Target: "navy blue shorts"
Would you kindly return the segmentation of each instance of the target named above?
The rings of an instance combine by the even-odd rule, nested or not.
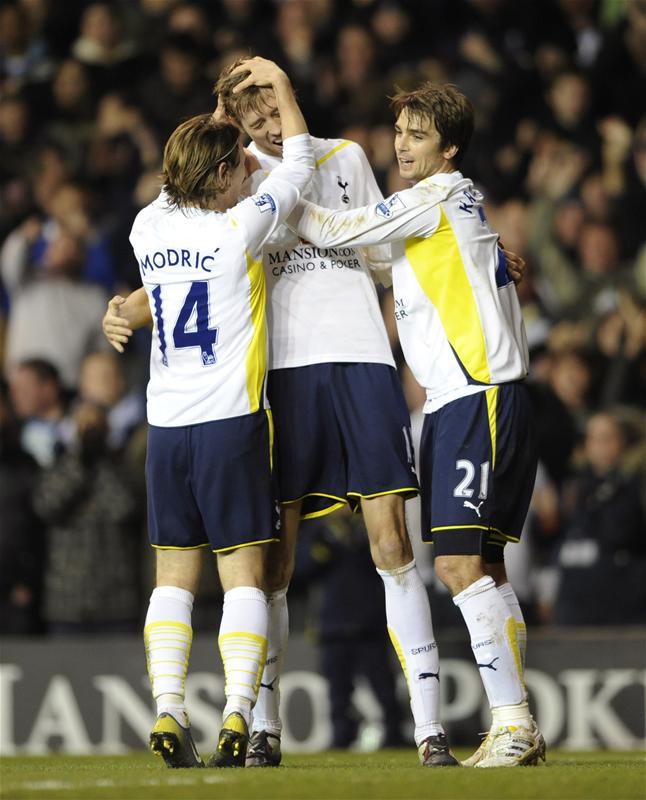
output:
[[[253,414],[188,426],[172,427],[149,426],[146,466],[149,535],[152,546],[163,549],[185,549],[209,546],[216,553],[248,545],[278,540],[280,524],[276,506],[274,478],[272,471],[273,427],[270,412],[262,410]]]
[[[276,425],[277,465],[279,496],[283,504],[302,500],[302,519],[322,516],[347,503],[356,511],[362,499],[388,494],[400,494],[408,498],[419,493],[410,429],[410,418],[396,371],[387,365],[368,363],[325,363],[300,367],[269,371],[268,393]]]
[[[425,542],[433,542],[435,555],[483,555],[489,564],[503,560],[502,551],[506,542],[519,540],[533,491],[537,461],[531,406],[527,389],[521,382],[498,386],[451,402],[425,418],[420,449],[420,471],[422,514],[422,537]]]

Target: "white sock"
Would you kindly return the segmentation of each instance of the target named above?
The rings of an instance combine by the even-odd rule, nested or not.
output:
[[[157,714],[170,713],[182,726],[187,727],[189,723],[184,703],[185,683],[189,660],[192,637],[191,617],[194,598],[192,592],[173,586],[162,586],[154,589],[151,595],[144,630],[144,639],[148,671],[153,697],[156,702]]]
[[[428,736],[443,733],[439,712],[439,656],[434,636],[428,594],[413,560],[409,564],[393,570],[377,570],[384,582],[388,631],[406,678],[409,690],[411,706],[415,724],[415,740],[418,745]]]
[[[279,682],[287,646],[289,622],[288,607],[286,596],[288,587],[267,594],[268,618],[266,659],[260,685],[257,702],[254,708],[252,727],[254,731],[267,731],[279,737],[282,730],[282,723],[279,715],[280,699]]]
[[[249,726],[251,710],[256,701],[267,648],[267,601],[264,591],[254,587],[238,587],[225,592],[222,619],[218,641],[225,672],[225,689],[226,703],[223,713],[223,721],[233,712],[241,714]]]
[[[490,705],[492,709],[503,706],[518,706],[524,703],[524,689],[521,678],[520,657],[516,640],[516,631],[515,620],[497,589],[492,578],[485,576],[472,584],[453,598],[455,605],[459,607],[470,634],[471,644]],[[526,715],[529,724],[529,711]]]
[[[514,618],[516,626],[516,637],[520,656],[521,674],[521,679],[523,683],[524,693],[524,699],[527,700],[528,698],[524,675],[526,664],[526,657],[527,635],[525,621],[519,601],[513,588],[509,582],[496,587],[505,601]]]
[[[505,727],[522,727],[531,728],[531,717],[527,702],[523,702],[517,705],[507,706],[500,706],[492,709],[492,728]]]

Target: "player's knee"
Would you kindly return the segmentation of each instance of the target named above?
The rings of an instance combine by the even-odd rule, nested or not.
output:
[[[380,569],[394,569],[405,565],[411,562],[413,558],[413,553],[408,535],[405,530],[401,531],[395,530],[388,530],[371,539],[371,553],[376,567]]]
[[[286,587],[290,584],[293,574],[295,566],[295,561],[293,556],[284,555],[279,558],[275,556],[268,558],[265,564],[264,577],[264,583],[265,591],[270,592],[277,591]]]
[[[196,594],[200,579],[203,561],[203,550],[158,550],[156,554],[156,586],[174,586]]]
[[[456,557],[450,556],[440,556],[435,559],[434,568],[438,579],[454,594],[458,593],[453,589],[457,585],[460,572],[459,567],[459,563]]]
[[[449,555],[435,557],[434,569],[437,576],[449,590],[453,596],[458,594],[484,576],[482,561],[478,556]]]

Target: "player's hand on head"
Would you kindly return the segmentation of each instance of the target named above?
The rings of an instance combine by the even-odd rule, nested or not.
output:
[[[102,326],[103,332],[109,342],[118,352],[123,353],[125,344],[127,344],[133,332],[127,319],[121,315],[121,306],[126,302],[125,298],[118,295],[112,298],[109,302],[107,311],[102,320]]]
[[[270,87],[280,80],[287,80],[286,74],[275,62],[259,57],[254,57],[244,62],[232,71],[232,75],[247,73],[243,80],[234,87],[233,92],[238,93],[249,86]]]
[[[216,123],[226,123],[234,125],[237,127],[236,123],[232,118],[227,115],[224,105],[223,99],[221,94],[218,94],[217,104],[212,114],[212,120]]]
[[[523,280],[526,268],[526,261],[520,256],[511,251],[502,248],[506,259],[507,267],[507,272],[512,281],[516,284],[520,284]]]

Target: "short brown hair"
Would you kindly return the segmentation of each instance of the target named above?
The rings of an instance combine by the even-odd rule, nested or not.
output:
[[[434,124],[440,136],[440,148],[445,149],[453,145],[457,146],[458,150],[452,160],[457,167],[466,153],[474,128],[474,111],[469,99],[453,84],[434,84],[428,81],[414,91],[406,92],[399,92],[391,98],[391,106],[396,118],[405,110],[413,119],[424,120]]]
[[[191,118],[180,124],[171,135],[164,149],[163,168],[162,177],[170,205],[180,208],[191,206],[208,208],[217,195],[227,188],[227,183],[218,178],[216,166],[220,163],[225,163],[231,170],[238,166],[240,158],[238,145],[239,131],[235,126],[228,123],[217,123],[212,120],[211,114],[202,114]]]
[[[237,94],[232,91],[248,74],[243,71],[232,76],[233,70],[252,58],[252,55],[236,60],[223,70],[220,74],[213,90],[223,108],[226,115],[240,125],[243,118],[250,110],[262,114],[266,94],[270,89],[266,87],[259,87],[252,84]]]

